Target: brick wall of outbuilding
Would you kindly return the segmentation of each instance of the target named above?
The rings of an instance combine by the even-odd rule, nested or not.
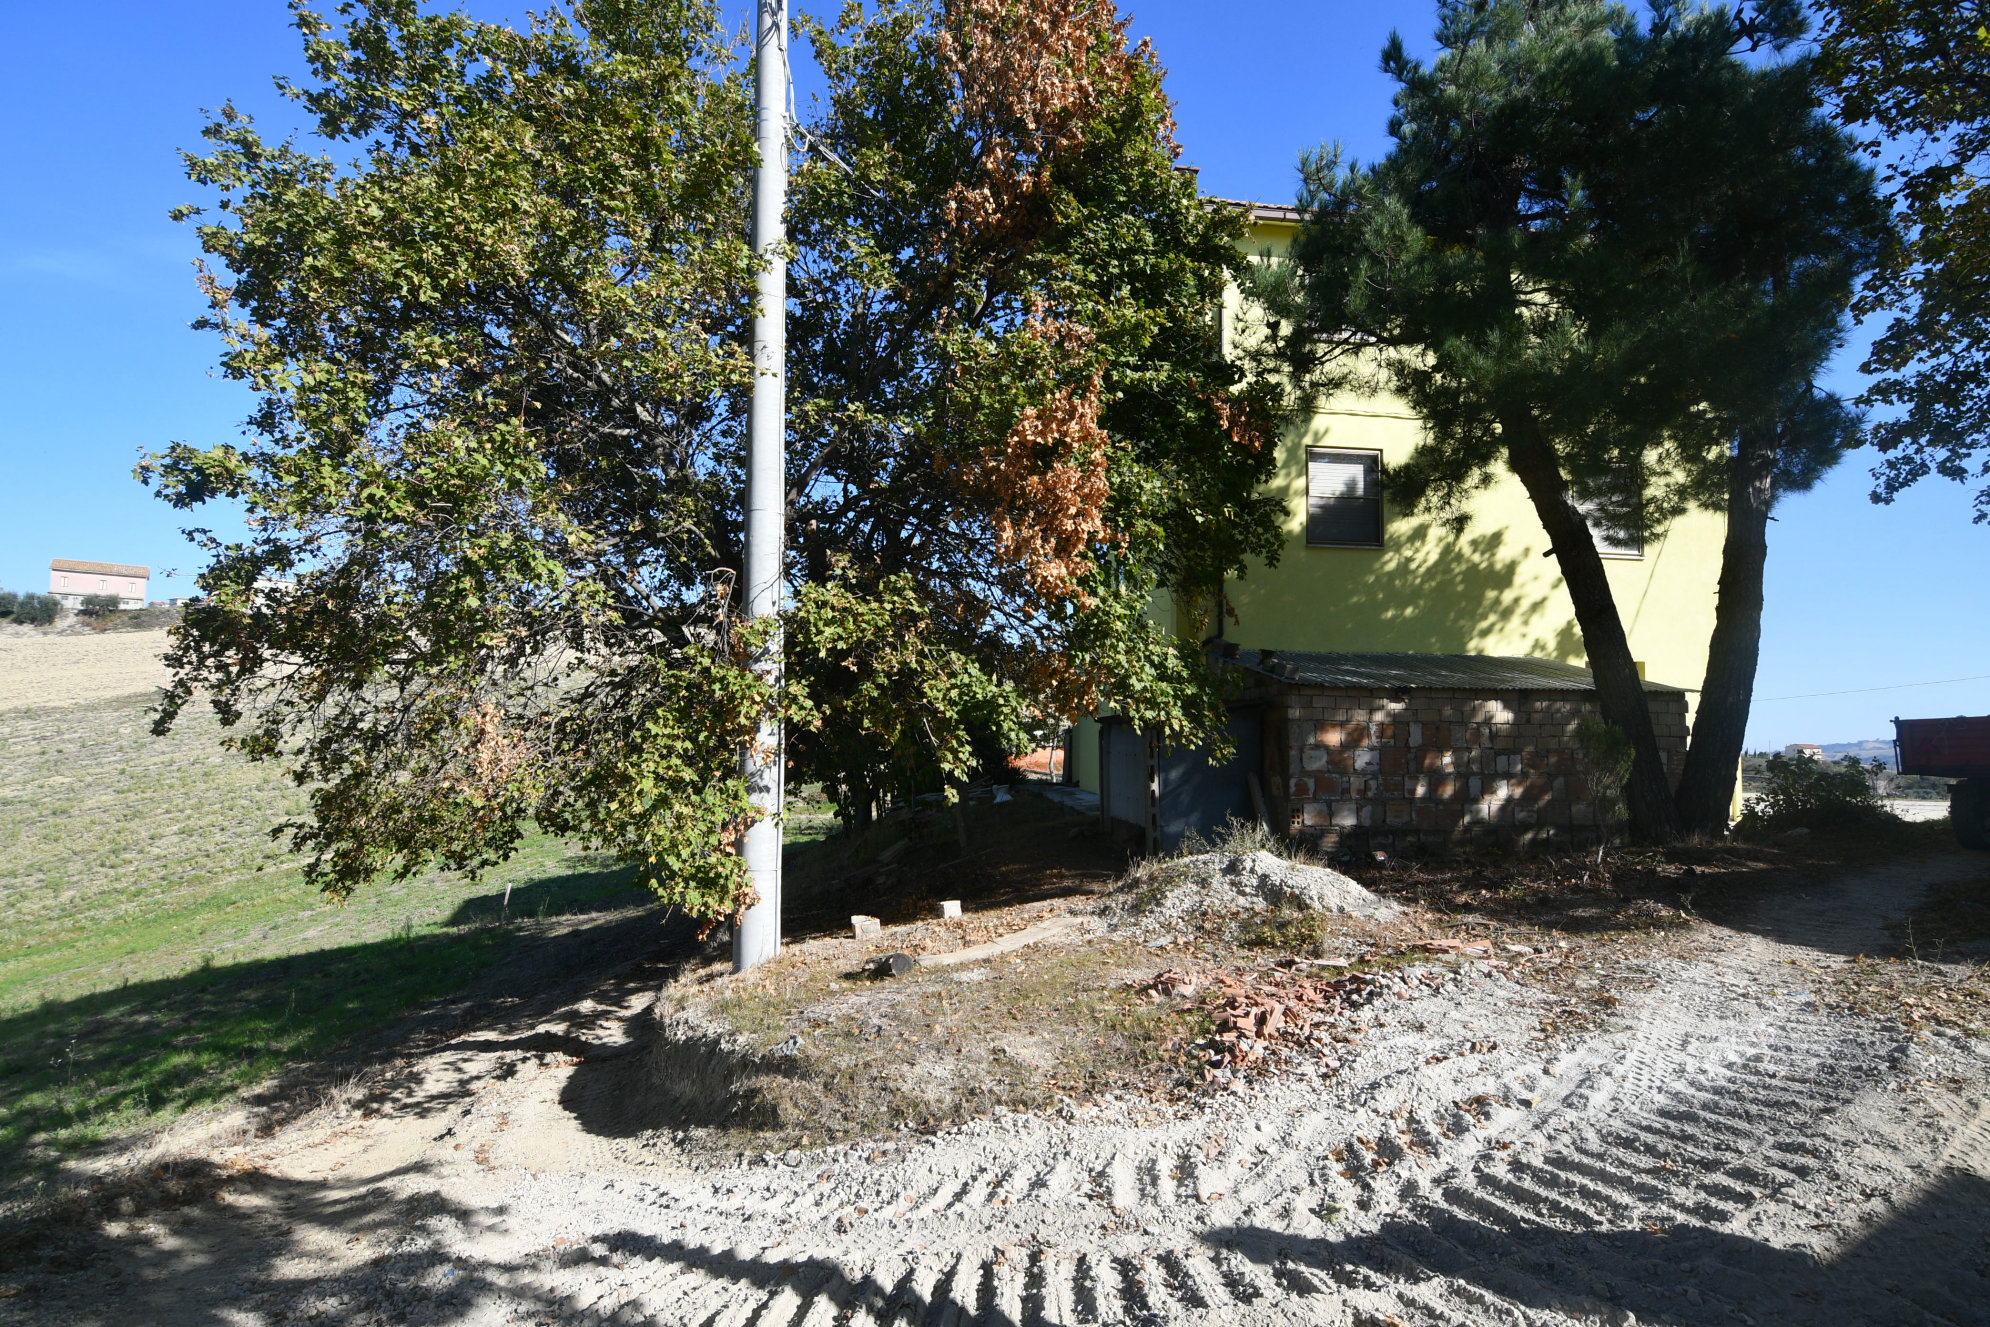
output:
[[[1391,692],[1284,684],[1250,675],[1242,699],[1263,705],[1267,811],[1293,838],[1325,849],[1336,848],[1355,831],[1373,847],[1387,849],[1596,842],[1597,814],[1577,733],[1581,719],[1598,714],[1594,694],[1568,691],[1471,691],[1416,688]],[[1685,698],[1677,692],[1650,692],[1649,698],[1668,775],[1677,784],[1688,736]]]

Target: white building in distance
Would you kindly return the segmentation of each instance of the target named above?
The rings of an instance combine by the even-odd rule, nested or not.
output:
[[[64,559],[53,559],[50,564],[50,593],[70,611],[77,610],[87,595],[117,594],[122,609],[140,609],[146,606],[149,581],[149,567]]]

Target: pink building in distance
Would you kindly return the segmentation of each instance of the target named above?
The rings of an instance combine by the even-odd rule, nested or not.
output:
[[[136,609],[146,607],[150,568],[140,566],[53,558],[50,565],[50,593],[71,611],[78,609],[85,595],[117,594],[122,609]]]

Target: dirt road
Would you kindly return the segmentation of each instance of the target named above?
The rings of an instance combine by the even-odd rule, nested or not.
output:
[[[843,1324],[1855,1324],[1990,1323],[1990,1058],[1959,1037],[1916,1036],[1823,1007],[1812,984],[1883,939],[1881,928],[1937,877],[1982,869],[1961,858],[1870,873],[1771,901],[1736,928],[1707,927],[1695,952],[1598,968],[1593,979],[1623,997],[1612,1027],[1552,1044],[1535,1035],[1556,1001],[1481,964],[1408,971],[1338,1074],[1232,1093],[1196,1116],[1142,1124],[1131,1102],[1070,1119],[1010,1117],[893,1145],[811,1152],[694,1173],[661,1136],[629,1136],[605,1102],[641,1091],[643,992],[606,992],[545,1022],[476,1034],[436,1051],[391,1111],[372,1120],[332,1111],[216,1154],[216,1166],[245,1168],[217,1201],[114,1225],[98,1261],[41,1276],[0,1306],[0,1320],[120,1324],[427,1323],[638,1323],[803,1327]]]

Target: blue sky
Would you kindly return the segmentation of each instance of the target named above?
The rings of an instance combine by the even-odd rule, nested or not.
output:
[[[207,445],[234,437],[249,402],[238,389],[211,376],[215,345],[186,326],[201,310],[189,267],[197,249],[189,232],[165,219],[168,207],[200,198],[181,176],[176,150],[198,146],[202,110],[230,98],[274,128],[292,124],[291,108],[272,93],[271,75],[302,72],[286,8],[269,0],[144,3],[113,0],[84,9],[26,3],[0,7],[0,168],[15,202],[0,214],[0,587],[45,590],[49,557],[81,557],[152,565],[155,597],[187,592],[199,558],[177,533],[185,521],[129,478],[139,452],[177,439]],[[1888,508],[1867,501],[1869,459],[1856,457],[1814,492],[1787,500],[1773,531],[1765,635],[1752,746],[1879,737],[1892,714],[1990,713],[1990,680],[1817,698],[1808,695],[1990,673],[1990,615],[1983,608],[1990,529],[1972,525],[1965,489],[1927,483]],[[1425,48],[1435,7],[1418,0],[1206,4],[1172,0],[1133,6],[1135,34],[1152,37],[1170,73],[1186,156],[1210,193],[1267,200],[1290,199],[1300,149],[1336,138],[1363,159],[1383,152],[1390,90],[1376,57],[1391,27]],[[1855,354],[1846,354],[1836,385],[1856,391]]]

